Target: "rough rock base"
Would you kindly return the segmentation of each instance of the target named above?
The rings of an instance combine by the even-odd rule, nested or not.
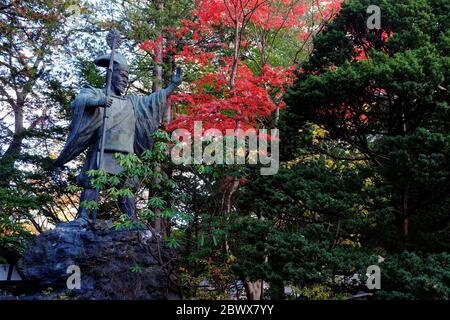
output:
[[[94,229],[64,224],[59,225],[54,229],[38,236],[33,243],[28,246],[23,257],[18,264],[19,269],[34,292],[19,297],[19,299],[103,299],[125,300],[144,299],[149,300],[180,299],[179,291],[175,283],[176,278],[173,272],[176,266],[174,254],[169,249],[161,246],[149,230],[125,230],[117,231],[108,227],[107,223],[99,221]],[[67,283],[69,278],[69,285],[76,285],[76,280],[73,273],[78,267],[80,271],[80,289],[68,289]]]

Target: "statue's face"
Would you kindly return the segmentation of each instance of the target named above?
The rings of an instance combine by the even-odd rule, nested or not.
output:
[[[115,94],[119,95],[123,95],[124,94],[128,84],[129,78],[129,74],[127,70],[115,67],[113,71],[112,80],[112,88]]]

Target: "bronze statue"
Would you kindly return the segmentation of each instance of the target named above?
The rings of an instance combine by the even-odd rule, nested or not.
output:
[[[141,154],[146,150],[152,148],[153,142],[150,135],[158,129],[165,110],[167,97],[182,83],[182,73],[181,68],[177,68],[170,85],[147,96],[124,95],[129,79],[129,69],[126,59],[121,55],[114,52],[115,47],[113,45],[111,54],[100,56],[93,63],[104,68],[110,66],[110,73],[105,90],[88,86],[83,88],[72,103],[72,121],[70,127],[70,132],[65,145],[59,156],[53,164],[57,167],[61,166],[72,160],[87,149],[87,158],[77,179],[77,183],[84,189],[81,196],[80,203],[84,201],[97,201],[98,191],[91,186],[87,171],[100,168],[111,174],[117,174],[123,170],[113,156],[117,153],[127,154],[132,153]],[[136,204],[134,198],[120,196],[118,202],[120,210],[131,218],[136,220]],[[77,222],[86,223],[89,219],[89,211],[80,206]],[[108,117],[103,119],[103,111],[107,111]],[[102,132],[105,132],[105,139],[102,146]]]

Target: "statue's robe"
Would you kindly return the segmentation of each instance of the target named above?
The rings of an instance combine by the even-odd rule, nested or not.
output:
[[[72,121],[70,127],[70,132],[65,145],[59,156],[54,162],[55,166],[61,166],[74,159],[81,153],[88,149],[85,163],[78,178],[78,183],[82,186],[88,188],[89,184],[86,172],[92,169],[97,169],[98,145],[100,141],[99,136],[103,120],[103,108],[86,106],[88,99],[100,99],[104,94],[104,89],[100,89],[89,86],[82,89],[71,105],[72,111]],[[140,154],[153,147],[153,141],[150,136],[154,132],[159,128],[166,107],[167,93],[166,89],[162,89],[148,96],[137,96],[131,95],[124,97],[131,104],[134,111],[135,118],[134,133],[134,142],[133,149],[135,154]],[[115,125],[114,123],[108,123],[107,130],[111,127]]]

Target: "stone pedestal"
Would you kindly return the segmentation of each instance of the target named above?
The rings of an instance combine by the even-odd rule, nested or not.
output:
[[[173,272],[176,268],[176,259],[170,249],[164,248],[148,230],[115,230],[109,227],[107,223],[99,221],[94,229],[66,224],[60,224],[54,229],[37,236],[34,242],[29,244],[25,251],[23,258],[18,263],[19,270],[34,292],[20,296],[19,299],[118,299],[122,300],[141,299],[159,300],[166,299],[179,299],[180,295],[176,283],[176,278]],[[80,272],[80,289],[72,288],[77,285],[76,279],[78,267]]]

